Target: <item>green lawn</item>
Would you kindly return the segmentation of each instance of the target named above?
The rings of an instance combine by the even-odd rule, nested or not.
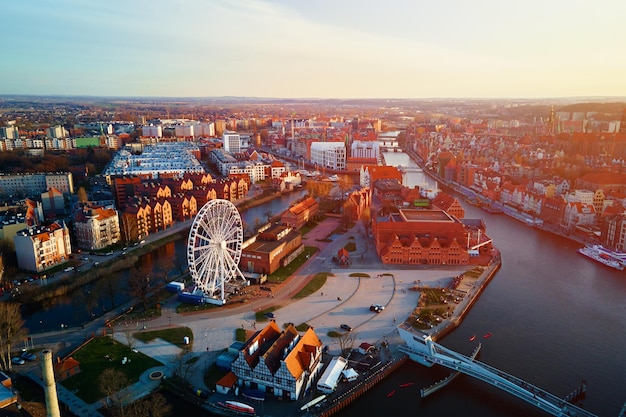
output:
[[[124,373],[131,384],[138,381],[140,375],[149,368],[162,365],[160,362],[139,352],[132,352],[127,346],[107,337],[100,337],[94,339],[77,351],[72,357],[80,363],[81,372],[59,383],[88,403],[92,403],[104,397],[98,387],[98,378],[103,371],[108,368],[113,368]],[[122,366],[122,360],[125,356],[131,361]]]
[[[303,252],[293,261],[288,265],[279,269],[273,273],[268,276],[268,281],[272,283],[280,283],[284,281],[288,278],[309,259],[309,257],[314,255],[318,251],[317,247],[306,246]]]
[[[158,338],[162,339],[181,348],[188,348],[190,349],[193,343],[193,333],[191,329],[187,327],[175,327],[171,328],[152,331],[137,332],[133,336],[142,342],[147,343]],[[186,335],[191,340],[189,345],[184,345],[184,338]]]
[[[295,294],[293,298],[298,299],[304,298],[316,292],[323,287],[326,282],[328,276],[333,274],[328,272],[322,272],[316,274],[314,278],[310,281],[307,284],[302,290]]]

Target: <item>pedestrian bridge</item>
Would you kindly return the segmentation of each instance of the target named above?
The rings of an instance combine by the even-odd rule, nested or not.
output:
[[[408,355],[410,359],[427,366],[437,364],[465,374],[490,384],[521,399],[554,416],[595,416],[595,415],[531,384],[488,365],[446,348],[436,343],[428,336],[422,337],[423,341],[418,341],[418,336],[411,335],[410,343],[400,346],[400,351]],[[406,333],[402,338],[408,342]],[[401,335],[403,330],[399,328]]]

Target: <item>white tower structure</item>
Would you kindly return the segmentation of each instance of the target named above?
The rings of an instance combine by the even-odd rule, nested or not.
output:
[[[52,360],[52,351],[48,349],[42,350],[42,377],[43,381],[47,415],[49,417],[60,417],[60,412],[54,375]]]

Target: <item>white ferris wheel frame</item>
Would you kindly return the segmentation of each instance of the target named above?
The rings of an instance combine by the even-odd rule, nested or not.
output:
[[[243,224],[239,213],[236,207],[232,202],[222,199],[215,199],[207,202],[198,212],[190,229],[187,246],[187,258],[190,274],[196,287],[211,300],[219,300],[224,304],[226,296],[225,284],[232,283],[242,285],[248,282],[238,267],[240,259],[243,241]]]

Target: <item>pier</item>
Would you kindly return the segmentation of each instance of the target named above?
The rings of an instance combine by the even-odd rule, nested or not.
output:
[[[579,416],[590,417],[595,415],[544,390],[520,379],[474,359],[446,348],[436,343],[427,335],[418,335],[409,329],[399,328],[400,333],[407,345],[400,347],[400,351],[408,355],[410,359],[427,366],[437,364],[478,379],[521,399],[554,416]]]

